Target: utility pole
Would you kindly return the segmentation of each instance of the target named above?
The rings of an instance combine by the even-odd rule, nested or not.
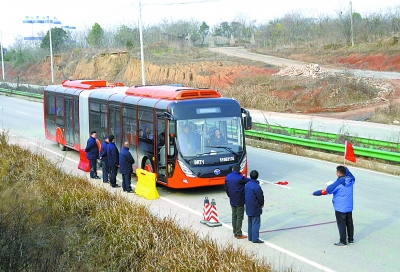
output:
[[[144,58],[143,38],[142,29],[142,21],[141,8],[141,4],[140,0],[139,1],[139,31],[140,37],[141,55],[141,61],[142,79],[142,85],[146,85],[145,69]]]
[[[52,83],[54,83],[54,68],[53,59],[52,44],[51,27],[51,21],[48,15],[47,17],[49,25],[49,33],[50,49],[51,66],[51,73]]]
[[[350,1],[350,16],[351,32],[351,41],[353,47],[354,45],[354,38],[353,23],[353,16],[352,5],[352,1]]]
[[[40,20],[38,15],[35,20],[33,20],[32,16],[30,20],[28,16],[26,16],[26,20],[23,20],[23,23],[29,23],[33,25],[34,23],[47,24],[48,22],[49,28],[49,40],[50,50],[51,70],[51,80],[53,84],[54,82],[54,71],[53,54],[52,41],[51,30],[52,24],[57,25],[57,24],[61,25],[61,22],[57,20],[55,16],[53,20],[49,18],[51,17],[47,16],[47,20],[44,16],[43,19],[44,20]],[[43,37],[34,37],[32,32],[32,37],[24,37],[24,40],[34,40],[34,41],[43,39]]]
[[[4,64],[3,53],[3,49],[2,36],[2,32],[0,32],[0,46],[1,54],[2,70],[2,76],[4,82],[5,79]]]

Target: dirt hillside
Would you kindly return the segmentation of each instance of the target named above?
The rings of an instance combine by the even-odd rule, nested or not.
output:
[[[349,88],[336,88],[328,87],[330,79],[323,79],[326,75],[325,71],[319,70],[320,74],[309,73],[307,77],[312,78],[315,82],[299,79],[283,89],[279,87],[270,87],[271,78],[267,76],[283,74],[282,67],[300,67],[306,63],[292,60],[264,61],[263,55],[248,52],[241,50],[241,56],[228,56],[219,52],[211,52],[206,49],[202,50],[193,48],[179,53],[155,53],[148,49],[145,57],[146,77],[146,84],[180,83],[186,86],[216,88],[225,96],[233,96],[246,107],[252,108],[260,100],[274,100],[267,103],[260,103],[260,109],[267,110],[303,113],[311,113],[317,115],[327,115],[338,118],[361,120],[372,114],[376,107],[400,101],[400,79],[382,81],[379,85],[390,84],[385,90],[376,88],[376,83],[370,84],[375,93],[364,98],[362,104],[355,101],[347,102]],[[88,79],[104,79],[111,82],[121,82],[127,86],[142,85],[140,55],[136,52],[129,52],[118,50],[102,53],[75,50],[67,54],[54,55],[54,68],[55,84],[60,84],[63,80]],[[13,68],[9,63],[6,67],[6,81],[11,82],[41,85],[51,85],[50,58],[47,57],[41,61],[25,67]],[[337,63],[352,63],[354,68],[371,67],[372,63],[384,69],[397,70],[397,59],[388,59],[378,55],[363,59],[352,56],[338,60]],[[289,76],[298,76],[285,73],[286,79],[272,79],[272,81],[290,82]],[[256,98],[256,103],[253,98],[251,104],[245,104],[249,97]],[[273,104],[276,108],[267,108]],[[297,85],[303,83],[303,87]]]

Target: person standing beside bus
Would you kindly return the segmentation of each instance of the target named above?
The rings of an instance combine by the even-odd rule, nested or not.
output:
[[[122,175],[122,187],[123,191],[125,191],[129,193],[133,193],[133,190],[131,186],[131,176],[133,171],[132,166],[135,162],[129,150],[130,145],[129,142],[125,142],[123,146],[119,155],[120,171]]]
[[[100,178],[97,174],[97,160],[99,157],[99,150],[96,139],[97,134],[96,131],[91,131],[89,139],[87,140],[87,144],[85,150],[87,159],[89,160],[90,166],[90,177],[93,179],[100,179]]]
[[[225,190],[229,198],[232,212],[232,224],[234,236],[238,239],[243,239],[248,237],[242,234],[242,223],[244,216],[245,194],[244,187],[248,180],[240,174],[240,164],[235,164],[232,168],[232,172],[227,175],[225,179]]]
[[[246,213],[248,217],[248,240],[254,243],[264,243],[264,241],[259,239],[259,231],[261,222],[260,217],[262,213],[262,209],[264,206],[264,195],[258,180],[259,173],[255,170],[250,171],[250,180],[246,183],[245,188],[245,199]]]
[[[114,135],[110,135],[109,138],[109,143],[107,147],[107,158],[109,166],[110,176],[110,183],[111,187],[120,187],[117,183],[116,179],[118,171],[119,163],[119,152],[116,146],[115,145],[115,139]]]
[[[100,159],[102,163],[102,176],[104,184],[109,182],[109,170],[107,154],[107,148],[109,141],[108,137],[106,137],[106,138],[102,144],[100,152]]]

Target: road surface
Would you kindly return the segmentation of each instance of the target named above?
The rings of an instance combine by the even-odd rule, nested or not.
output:
[[[249,168],[259,170],[265,197],[265,206],[261,220],[260,238],[267,242],[263,244],[254,244],[247,241],[234,239],[232,234],[230,205],[223,186],[183,190],[175,190],[157,186],[161,198],[150,202],[132,194],[124,194],[120,188],[114,189],[98,180],[90,180],[87,173],[78,170],[77,166],[79,158],[78,152],[72,151],[63,152],[59,150],[58,145],[45,139],[43,131],[43,116],[41,103],[0,96],[1,127],[10,131],[10,140],[47,156],[66,172],[87,177],[89,181],[114,193],[125,195],[128,199],[148,205],[154,214],[160,216],[172,216],[182,227],[188,227],[203,236],[209,236],[222,246],[229,243],[259,258],[266,258],[279,271],[290,269],[297,271],[400,271],[398,256],[400,249],[399,231],[400,227],[400,202],[398,195],[400,188],[400,177],[356,168],[351,169],[356,178],[354,219],[355,225],[355,244],[344,248],[332,245],[339,240],[330,196],[313,197],[310,192],[326,187],[325,183],[336,178],[335,169],[337,165],[327,162],[248,147]],[[224,225],[213,229],[199,223],[202,218],[203,201],[205,196],[216,200],[219,219]],[[289,181],[287,186],[275,185],[279,181]],[[243,223],[243,230],[246,231],[247,219]]]

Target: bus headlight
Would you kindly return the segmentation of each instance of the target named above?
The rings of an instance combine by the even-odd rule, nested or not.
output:
[[[178,160],[178,163],[184,174],[189,177],[195,177],[195,175],[185,164]]]
[[[244,157],[241,163],[240,164],[240,171],[241,173],[244,169],[246,165],[247,160],[247,156],[244,156]]]

